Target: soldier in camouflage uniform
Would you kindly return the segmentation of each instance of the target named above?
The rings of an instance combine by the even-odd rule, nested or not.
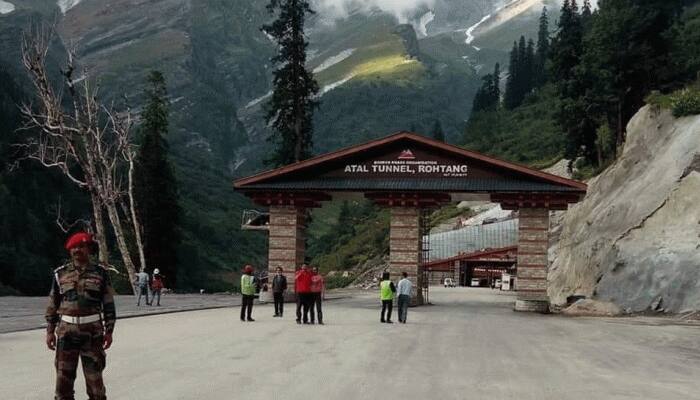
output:
[[[71,262],[55,270],[46,315],[48,325],[46,340],[48,348],[55,351],[55,365],[57,374],[55,400],[74,400],[74,386],[79,358],[81,359],[89,400],[106,400],[106,393],[102,378],[102,372],[105,367],[105,352],[111,345],[116,316],[113,296],[114,292],[107,272],[103,267],[91,263],[89,257],[94,247],[94,242],[89,234],[80,232],[70,237],[65,247],[70,252]]]

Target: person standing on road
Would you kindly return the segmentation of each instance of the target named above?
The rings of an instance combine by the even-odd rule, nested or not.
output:
[[[277,267],[276,274],[273,278],[272,283],[272,289],[274,301],[275,312],[274,317],[283,317],[284,297],[284,293],[287,289],[287,280],[285,275],[283,275],[283,270],[281,267]]]
[[[398,284],[398,306],[399,322],[405,324],[406,322],[408,306],[410,301],[410,297],[412,288],[412,282],[407,278],[408,274],[404,271],[402,274],[402,278]]]
[[[156,301],[156,295],[157,297],[157,302],[156,306],[160,306],[161,291],[164,287],[163,281],[163,277],[160,273],[159,268],[154,268],[151,286],[152,293],[151,298],[151,305]]]
[[[319,272],[317,267],[313,267],[311,277],[311,283],[310,288],[311,292],[310,307],[310,320],[313,325],[315,321],[315,313],[317,313],[319,325],[323,325],[323,320],[322,303],[325,290],[325,285],[323,277]]]
[[[308,324],[309,299],[311,290],[311,274],[306,263],[304,263],[296,274],[295,279],[295,290],[297,306],[296,311],[296,320],[297,324],[302,324],[302,309],[303,311],[303,323]]]
[[[240,315],[240,320],[245,321],[254,322],[252,315],[253,302],[255,293],[255,277],[253,276],[254,268],[250,265],[245,265],[241,279],[241,289],[242,301]]]
[[[382,280],[380,283],[380,297],[382,305],[381,317],[380,321],[383,323],[393,323],[391,320],[391,316],[393,307],[393,303],[394,293],[396,292],[396,288],[394,284],[390,279],[390,275],[389,272],[384,272],[382,275]],[[387,312],[386,315],[386,320],[385,317],[385,312]]]
[[[149,277],[148,272],[147,274],[142,266],[139,273],[136,274],[135,284],[139,293],[138,295],[137,306],[140,306],[140,303],[142,296],[145,296],[146,305],[150,305],[148,291],[149,281]]]
[[[81,360],[89,400],[106,400],[106,392],[102,376],[106,361],[105,350],[110,349],[116,317],[114,294],[108,272],[101,266],[91,263],[90,257],[96,245],[89,233],[80,232],[71,236],[64,246],[70,254],[71,262],[54,270],[51,289],[45,316],[47,323],[46,343],[48,348],[55,351],[56,384],[55,391],[55,399],[65,400],[74,398],[74,382],[77,374],[78,360]]]

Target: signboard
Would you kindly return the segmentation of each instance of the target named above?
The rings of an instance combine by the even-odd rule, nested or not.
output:
[[[452,160],[443,160],[423,154],[416,155],[411,149],[404,149],[397,155],[385,159],[371,160],[359,163],[345,164],[343,171],[344,175],[371,177],[376,176],[413,176],[436,177],[466,177],[469,173],[469,165],[450,162]]]

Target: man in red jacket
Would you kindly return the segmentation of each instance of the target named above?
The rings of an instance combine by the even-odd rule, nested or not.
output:
[[[305,262],[301,267],[301,269],[296,272],[295,281],[295,289],[297,305],[296,312],[296,322],[300,325],[302,322],[302,307],[303,309],[303,323],[308,325],[308,316],[311,292],[311,280],[312,276],[307,264]]]

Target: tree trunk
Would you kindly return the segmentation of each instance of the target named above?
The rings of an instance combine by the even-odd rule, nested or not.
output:
[[[127,271],[134,295],[138,294],[135,282],[136,278],[136,270],[130,255],[124,234],[122,225],[116,205],[113,201],[108,201],[106,205],[107,212],[117,240],[117,244],[121,254],[124,265]]]
[[[93,214],[95,229],[95,239],[98,244],[99,252],[98,260],[101,265],[105,267],[109,265],[109,250],[107,245],[102,208],[101,203],[98,196],[93,189],[90,189],[90,194],[93,210]]]
[[[95,221],[95,234],[99,249],[99,263],[104,266],[109,266],[109,249],[107,245],[106,232],[103,215],[103,205],[101,200],[100,191],[96,177],[96,171],[94,159],[88,150],[86,153],[86,162],[83,167],[85,178],[93,207],[93,213]],[[83,135],[80,140],[87,150],[89,147],[89,143]],[[76,104],[74,100],[74,105]]]
[[[147,268],[143,244],[141,236],[141,226],[137,217],[135,206],[133,179],[134,163],[132,158],[129,159],[128,184],[128,192],[130,207],[130,212],[136,241],[136,245],[139,253],[140,266],[144,269]]]

